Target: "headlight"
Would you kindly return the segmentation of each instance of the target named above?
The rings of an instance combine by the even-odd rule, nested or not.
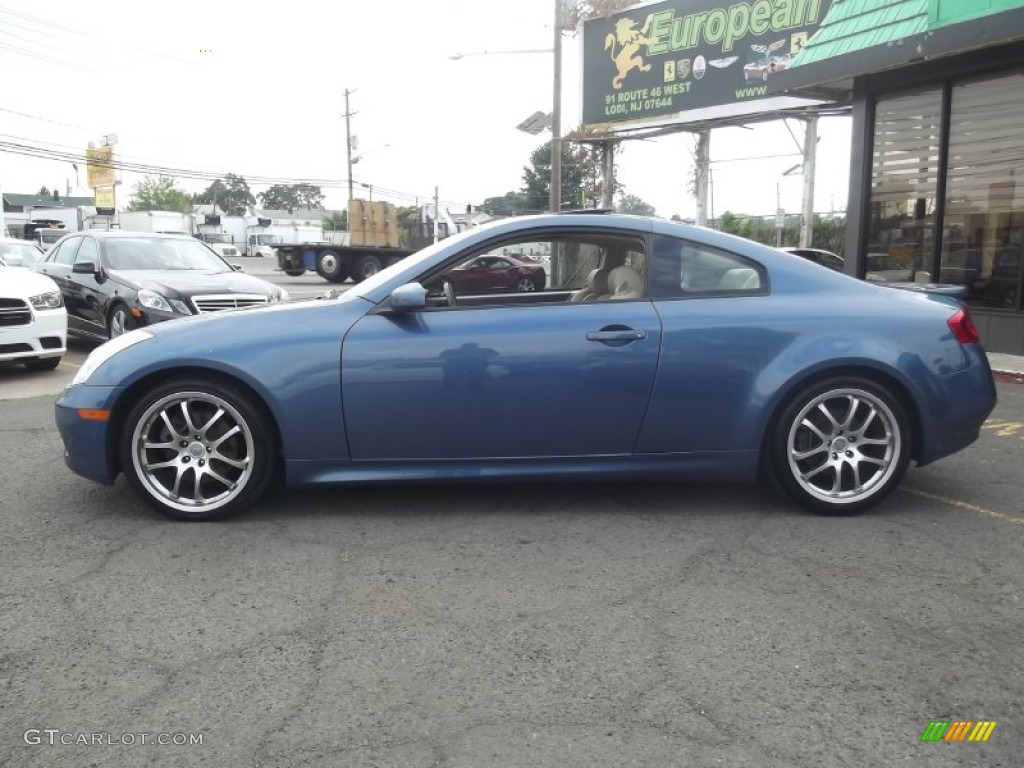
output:
[[[30,297],[30,301],[34,308],[38,310],[47,310],[60,308],[63,304],[62,295],[60,291],[54,291]]]
[[[171,299],[170,303],[175,310],[181,314],[186,315],[191,315],[192,313],[188,306],[183,302],[175,299]]]
[[[154,334],[142,329],[138,329],[116,337],[104,343],[92,351],[79,369],[72,381],[72,384],[84,384],[99,367],[118,353],[135,344],[152,338]]]
[[[138,296],[139,303],[143,306],[152,309],[170,313],[173,311],[167,300],[161,295],[155,292],[144,289],[139,291]]]

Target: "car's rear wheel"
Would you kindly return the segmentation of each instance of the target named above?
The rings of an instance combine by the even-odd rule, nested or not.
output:
[[[907,413],[899,399],[886,387],[861,377],[841,377],[819,382],[806,388],[788,402],[780,415],[771,438],[770,459],[774,479],[785,493],[806,508],[819,514],[850,515],[864,511],[882,501],[901,481],[909,464],[912,445]]]
[[[201,521],[221,518],[239,511],[253,503],[263,495],[273,479],[275,439],[268,418],[254,398],[236,386],[225,382],[183,378],[168,382],[150,391],[135,404],[125,420],[120,443],[121,464],[130,485],[140,497],[159,512],[178,520]]]
[[[24,364],[27,369],[31,371],[50,371],[57,368],[61,359],[60,357],[53,357],[27,361]]]
[[[303,275],[306,271],[303,269],[284,269],[285,274],[289,276],[296,277]]]

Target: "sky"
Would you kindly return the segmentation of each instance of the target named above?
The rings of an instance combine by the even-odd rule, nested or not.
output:
[[[347,199],[344,90],[350,89],[351,125],[362,158],[353,168],[357,194],[409,205],[437,194],[454,211],[519,188],[530,153],[550,137],[519,132],[515,126],[536,111],[551,111],[552,96],[554,0],[391,0],[385,3],[299,1],[264,5],[227,0],[216,3],[179,0],[170,5],[109,0],[99,5],[72,0],[0,0],[0,142],[83,154],[88,142],[116,134],[115,158],[167,168],[270,179],[334,181],[323,185],[328,208],[343,208]],[[713,211],[772,215],[778,202],[790,213],[801,210],[802,176],[782,174],[800,161],[796,144],[781,122],[714,131],[711,138]],[[681,133],[657,139],[625,142],[616,173],[625,190],[653,204],[660,216],[694,217],[696,204],[686,190],[693,166],[694,135]],[[835,117],[820,120],[815,211],[845,209],[850,151],[849,118]],[[0,189],[33,194],[42,186],[88,195],[83,164],[77,182],[72,163],[11,153],[0,143]],[[579,125],[581,68],[578,36],[564,36],[563,132]],[[117,202],[122,207],[143,174],[122,170]],[[210,181],[179,176],[179,185],[190,192],[202,192]],[[257,193],[269,185],[251,183]]]

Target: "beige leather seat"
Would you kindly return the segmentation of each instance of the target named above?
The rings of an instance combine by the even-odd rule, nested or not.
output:
[[[587,277],[584,287],[574,292],[570,295],[569,302],[574,303],[593,301],[599,297],[609,292],[608,277],[611,270],[602,268],[591,270]]]
[[[643,298],[644,285],[642,276],[636,269],[626,266],[620,266],[612,270],[608,277],[609,294],[601,298],[612,300],[626,300]]]
[[[722,290],[731,291],[756,289],[760,287],[760,279],[757,271],[751,268],[736,268],[726,271],[720,280],[717,289]]]

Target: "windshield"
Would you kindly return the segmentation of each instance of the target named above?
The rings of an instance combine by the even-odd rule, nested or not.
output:
[[[220,272],[230,272],[230,268],[222,259],[203,245],[191,239],[153,238],[110,238],[103,243],[106,265],[113,270],[200,270]]]
[[[282,244],[282,238],[277,235],[268,234],[264,235],[257,235],[257,243],[261,245],[277,245]]]
[[[34,264],[42,258],[42,255],[36,246],[28,244],[0,242],[0,260],[2,260],[9,266],[28,266]]]

